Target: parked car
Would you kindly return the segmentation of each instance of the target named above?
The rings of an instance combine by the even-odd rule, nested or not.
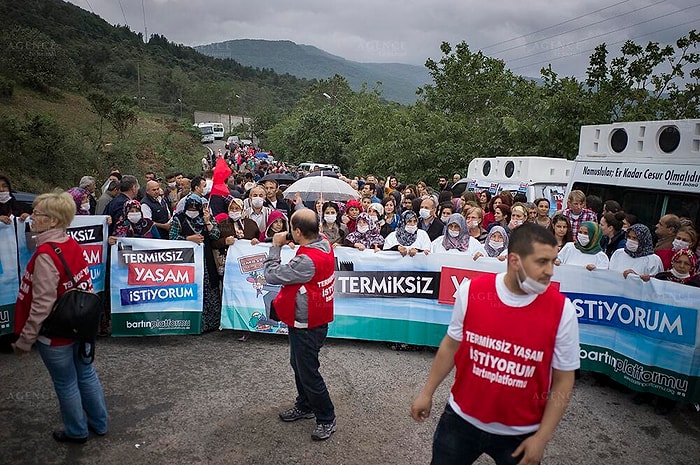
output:
[[[37,194],[30,193],[24,192],[13,192],[12,194],[15,198],[17,203],[21,208],[22,212],[27,213],[31,213],[33,208],[32,206],[34,200],[37,196]]]
[[[240,138],[237,136],[229,136],[225,144],[225,148],[229,150],[233,149],[234,147],[233,146],[237,144],[240,144],[241,142]]]

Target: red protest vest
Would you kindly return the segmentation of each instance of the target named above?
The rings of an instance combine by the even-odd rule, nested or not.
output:
[[[60,276],[57,291],[57,299],[73,286],[71,280],[62,263],[49,242],[39,245],[28,263],[24,274],[21,280],[20,287],[15,307],[14,333],[20,334],[29,317],[33,295],[33,284],[32,279],[36,259],[39,254],[46,254],[50,256]],[[53,243],[59,248],[72,273],[75,273],[73,277],[80,288],[87,290],[93,290],[90,272],[81,247],[74,239],[69,237],[67,241],[61,243],[57,242]],[[56,338],[51,338],[51,346],[67,345],[73,343],[72,339]]]
[[[332,247],[327,253],[319,249],[304,246],[300,246],[297,250],[296,255],[306,255],[314,262],[315,273],[309,282],[301,284],[284,285],[274,300],[273,305],[278,316],[288,327],[295,327],[296,296],[302,287],[306,290],[308,301],[308,328],[313,328],[331,322],[333,318],[333,305],[335,260]]]
[[[455,355],[456,374],[452,394],[456,403],[464,413],[484,423],[499,423],[511,427],[536,425],[541,422],[551,383],[551,365],[556,338],[565,300],[564,296],[550,286],[547,290],[526,307],[510,307],[501,302],[496,293],[495,275],[484,275],[472,280],[469,287],[468,305],[463,327],[463,339]]]

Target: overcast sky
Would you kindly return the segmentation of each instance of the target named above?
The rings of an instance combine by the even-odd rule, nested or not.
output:
[[[560,74],[584,78],[591,50],[601,42],[609,43],[609,51],[617,51],[627,38],[644,45],[649,41],[672,43],[700,23],[700,3],[696,0],[556,0],[532,0],[528,2],[509,0],[478,2],[471,0],[293,0],[270,0],[257,2],[233,0],[72,0],[74,4],[98,15],[113,24],[128,24],[133,31],[143,32],[145,23],[149,34],[158,33],[177,43],[196,45],[245,38],[291,41],[315,46],[325,51],[354,61],[408,63],[422,66],[428,57],[440,59],[440,42],[447,41],[454,45],[465,40],[472,50],[483,50],[485,54],[503,59],[515,73],[538,77],[540,68],[551,62],[553,69]]]

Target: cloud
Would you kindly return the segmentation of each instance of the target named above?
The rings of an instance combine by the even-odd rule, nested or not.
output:
[[[617,51],[624,40],[637,37],[636,42],[657,41],[670,44],[700,22],[700,6],[692,0],[626,0],[595,0],[588,2],[573,0],[536,0],[525,3],[508,0],[484,3],[471,0],[386,0],[379,2],[373,0],[335,1],[311,0],[251,2],[216,0],[204,2],[189,0],[144,0],[146,23],[149,34],[158,33],[177,43],[197,45],[242,38],[284,40],[311,45],[353,61],[372,62],[395,62],[422,65],[428,57],[440,59],[440,42],[447,41],[454,45],[465,40],[473,51],[483,48],[486,54],[502,59],[516,72],[533,76],[550,61],[559,74],[583,77],[592,49],[601,42],[609,43],[611,52]],[[89,0],[94,12],[113,24],[128,24],[132,30],[143,32],[144,21],[141,0]],[[75,0],[79,7],[89,9],[87,0]],[[556,27],[550,27],[574,18],[579,18]]]

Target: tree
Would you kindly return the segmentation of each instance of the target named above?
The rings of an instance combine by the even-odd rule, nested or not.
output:
[[[650,42],[644,47],[631,41],[625,42],[621,49],[622,56],[612,59],[608,65],[608,53],[606,44],[599,45],[591,56],[586,80],[597,116],[602,122],[619,121],[696,118],[700,115],[700,69],[696,66],[700,59],[698,49],[700,42],[700,35],[693,29],[689,34],[677,40],[675,46],[671,45],[662,46],[657,42]]]
[[[120,140],[125,138],[126,133],[132,126],[136,124],[138,120],[137,111],[132,99],[123,96],[116,99],[111,103],[111,109],[107,116],[108,120],[116,131]]]

